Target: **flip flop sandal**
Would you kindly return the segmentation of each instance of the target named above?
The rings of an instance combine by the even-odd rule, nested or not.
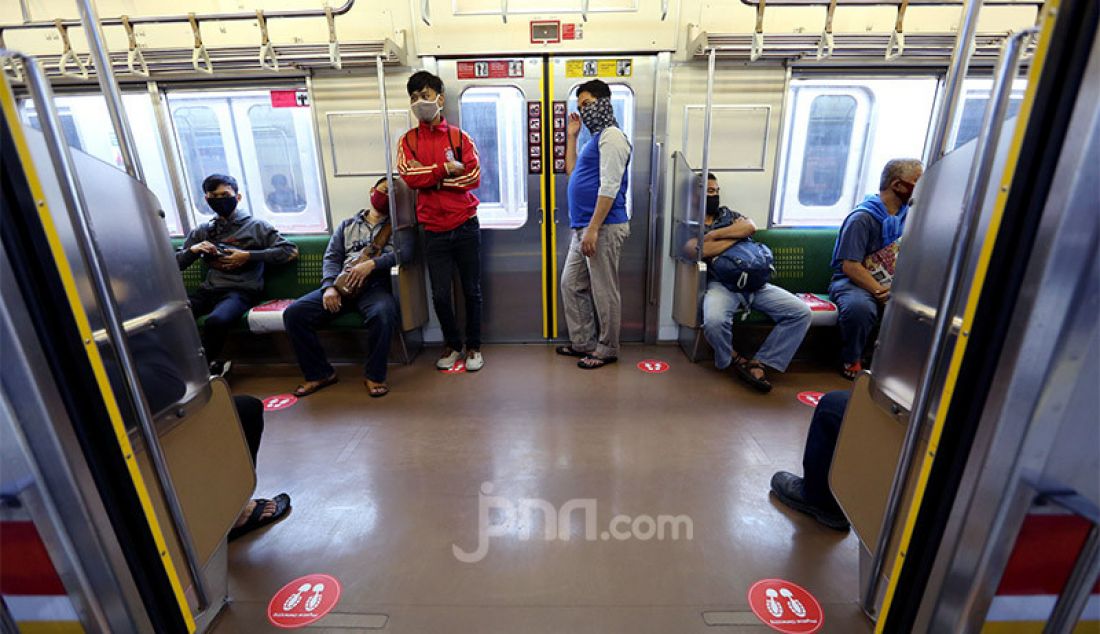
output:
[[[560,346],[555,348],[555,352],[560,355],[573,357],[580,358],[584,358],[590,355],[587,353],[581,352],[574,349],[570,346]]]
[[[587,355],[577,362],[579,368],[588,370],[601,368],[607,365],[617,362],[617,357],[613,356],[612,357],[602,358],[591,355]]]
[[[388,385],[382,384],[372,386],[364,379],[364,383],[368,390],[369,396],[372,398],[382,398],[390,392]]]
[[[766,372],[763,364],[757,361],[750,361],[748,362],[739,364],[735,366],[738,376],[756,390],[762,393],[767,393],[771,391],[772,387],[771,383],[766,379],[766,375],[762,378],[758,378],[752,374],[752,370],[759,369],[762,373]]]
[[[227,540],[232,541],[248,533],[281,520],[287,515],[291,508],[291,501],[289,495],[282,493],[269,500],[261,498],[255,500],[255,506],[245,523],[230,530]],[[271,516],[264,518],[263,513],[267,504],[273,500],[276,506],[275,511]]]
[[[293,395],[300,398],[310,395],[324,388],[332,385],[338,382],[338,376],[334,373],[332,376],[319,382],[310,388],[306,388],[305,385],[300,385],[294,390]]]

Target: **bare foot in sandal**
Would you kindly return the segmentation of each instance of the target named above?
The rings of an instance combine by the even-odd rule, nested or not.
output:
[[[364,383],[368,390],[370,397],[377,398],[387,395],[390,391],[388,385],[384,382],[375,382],[369,379],[364,379]]]
[[[754,360],[737,364],[735,368],[739,377],[759,392],[766,393],[770,392],[772,388],[771,384],[767,379],[765,367],[762,363],[754,359]]]
[[[294,396],[301,398],[309,395],[338,382],[338,375],[334,373],[329,377],[324,379],[312,381],[307,381],[298,386],[293,392]]]

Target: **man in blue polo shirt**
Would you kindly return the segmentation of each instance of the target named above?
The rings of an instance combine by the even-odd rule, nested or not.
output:
[[[838,305],[838,318],[842,344],[842,375],[852,380],[862,369],[862,357],[867,341],[878,322],[881,309],[889,299],[895,253],[888,248],[900,239],[909,208],[909,201],[923,172],[923,165],[918,159],[894,159],[887,162],[881,174],[879,193],[868,197],[850,213],[841,226],[831,262],[834,273],[829,289],[831,300]]]
[[[621,300],[618,269],[623,242],[629,235],[629,220],[626,210],[628,171],[632,147],[615,119],[609,85],[597,79],[578,86],[577,97],[578,114],[571,114],[567,129],[566,171],[569,175],[568,200],[572,236],[568,255],[562,272],[561,285],[565,316],[571,344],[557,348],[558,354],[579,357],[578,366],[583,369],[597,369],[617,360],[621,319]],[[578,154],[577,145],[582,123],[591,134],[591,139]]]

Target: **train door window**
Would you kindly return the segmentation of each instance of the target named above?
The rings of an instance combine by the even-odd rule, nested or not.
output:
[[[134,136],[138,158],[149,189],[155,194],[163,209],[168,230],[171,235],[182,235],[181,216],[172,187],[164,150],[157,128],[155,113],[150,97],[146,93],[122,95],[128,121]],[[119,146],[104,99],[98,95],[58,95],[55,99],[64,135],[70,147],[86,153],[122,170],[124,166]],[[25,100],[22,105],[23,118],[34,128],[40,129],[40,123],[31,100]]]
[[[474,192],[480,200],[478,214],[482,227],[492,229],[515,229],[524,225],[528,217],[528,207],[526,193],[526,104],[523,93],[516,87],[472,87],[465,90],[460,97],[460,127],[470,136],[477,148],[481,171],[479,188]]]
[[[633,144],[634,131],[635,96],[630,86],[620,84],[610,84],[612,104],[616,120],[628,140]],[[626,206],[628,217],[632,217],[632,169],[628,169],[627,180]],[[583,124],[578,139],[577,148],[578,154],[591,139],[591,135]],[[577,89],[575,85],[570,91],[567,108],[569,113],[577,113]],[[638,148],[634,148],[634,154],[635,156]]]
[[[877,191],[878,177],[883,165],[893,157],[921,157],[931,117],[938,79],[932,76],[921,77],[858,79],[792,79],[779,161],[779,175],[772,218],[773,225],[838,226],[855,205],[866,195]]]
[[[268,91],[196,92],[168,92],[169,108],[182,160],[192,216],[196,225],[210,219],[213,213],[205,203],[201,183],[211,173],[229,174],[237,179],[243,196],[242,207],[257,218],[266,220],[282,231],[293,233],[322,233],[328,229],[309,107],[274,107]]]
[[[954,149],[976,138],[979,132],[992,89],[993,81],[989,79],[972,78],[964,81],[963,88],[963,99],[960,114],[956,117],[951,134],[950,148]],[[1016,116],[1021,106],[1026,85],[1026,79],[1017,79],[1014,83],[1011,91],[1007,114],[1008,118]]]

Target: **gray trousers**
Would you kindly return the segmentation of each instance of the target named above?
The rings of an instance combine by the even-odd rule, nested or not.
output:
[[[623,243],[630,233],[629,222],[602,226],[599,232],[595,257],[585,257],[580,249],[584,228],[572,230],[569,252],[562,271],[561,286],[565,317],[572,348],[579,352],[593,353],[596,357],[605,358],[618,355],[621,324],[621,298],[619,286],[619,263]]]

